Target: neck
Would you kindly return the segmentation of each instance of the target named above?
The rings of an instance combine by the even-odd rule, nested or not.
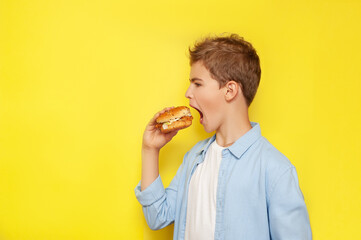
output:
[[[226,147],[230,146],[242,136],[246,133],[252,128],[251,124],[249,120],[248,112],[248,108],[247,108],[243,111],[231,111],[231,114],[228,114],[226,119],[225,119],[223,124],[216,131],[216,138],[217,144],[221,146]]]

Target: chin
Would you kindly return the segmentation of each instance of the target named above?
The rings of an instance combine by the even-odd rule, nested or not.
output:
[[[208,133],[214,132],[211,130],[207,130],[205,127],[204,130]]]
[[[203,125],[204,129],[207,133],[211,133],[215,131],[217,129],[209,127]]]

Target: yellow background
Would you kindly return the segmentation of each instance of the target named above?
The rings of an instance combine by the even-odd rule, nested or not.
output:
[[[146,124],[155,112],[167,106],[187,105],[188,101],[184,96],[188,83],[189,68],[186,49],[197,39],[211,33],[236,32],[255,45],[261,59],[262,75],[260,88],[250,109],[251,120],[260,122],[263,135],[291,160],[296,167],[309,212],[314,239],[361,239],[361,146],[360,142],[361,124],[361,46],[361,5],[360,1],[248,1],[188,1],[136,1],[82,0],[26,1],[0,0],[0,240],[145,239],[171,239],[173,226],[159,231],[152,231],[147,227],[140,206],[134,195],[134,188],[140,179],[140,152],[142,132]],[[185,154],[196,142],[208,136],[199,123],[198,113],[192,110],[195,120],[193,126],[179,133],[161,152],[160,170],[165,186],[169,184]]]

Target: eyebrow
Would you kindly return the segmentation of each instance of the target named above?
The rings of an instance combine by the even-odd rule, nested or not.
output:
[[[195,77],[195,78],[190,79],[190,82],[193,82],[197,80],[204,81],[202,79],[198,78]]]

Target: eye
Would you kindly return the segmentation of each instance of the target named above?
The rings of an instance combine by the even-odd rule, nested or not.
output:
[[[193,83],[197,86],[195,87],[200,87],[202,85],[199,83]]]

